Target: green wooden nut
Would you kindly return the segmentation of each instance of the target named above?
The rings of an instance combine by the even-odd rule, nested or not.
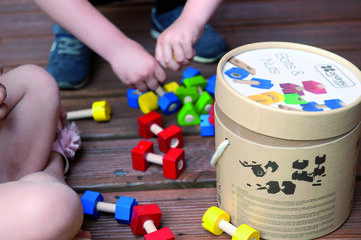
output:
[[[285,103],[290,104],[296,105],[303,104],[307,104],[307,101],[302,98],[298,93],[291,93],[289,94],[284,94],[285,99]]]
[[[210,110],[214,101],[212,97],[208,92],[204,91],[198,99],[195,105],[195,106],[197,110],[200,115],[209,113]]]
[[[200,123],[200,118],[195,107],[192,102],[188,102],[186,103],[185,103],[178,113],[178,124],[183,126],[186,125],[199,125]]]
[[[206,88],[207,84],[207,80],[201,75],[199,75],[192,77],[183,79],[183,83],[186,87],[190,87],[193,86],[200,87],[203,91]]]
[[[144,114],[146,114],[150,112],[158,109],[158,99],[155,93],[151,91],[150,91],[140,95],[138,99],[139,107]]]
[[[194,86],[193,87],[189,87],[179,86],[176,94],[182,103],[183,104],[186,97],[190,97],[192,100],[192,102],[196,102],[197,98],[198,100],[199,93],[198,88]]]

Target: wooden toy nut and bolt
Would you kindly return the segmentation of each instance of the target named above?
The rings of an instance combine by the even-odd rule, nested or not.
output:
[[[178,178],[180,174],[184,171],[186,165],[184,157],[184,150],[179,148],[171,148],[163,157],[162,155],[154,154],[154,148],[153,143],[149,141],[141,140],[136,147],[132,149],[131,153],[132,157],[132,162],[134,170],[146,171],[149,167],[151,162],[163,166],[163,176],[167,178],[176,179]]]
[[[139,205],[134,207],[131,222],[130,227],[134,235],[144,235],[144,240],[174,240],[175,238],[171,230],[167,227],[158,230],[160,224],[161,216],[161,212],[159,208],[156,204],[150,204],[148,205]]]
[[[92,117],[95,121],[99,122],[108,121],[111,119],[111,107],[109,103],[110,102],[103,100],[105,101],[99,101],[93,102],[92,107],[91,109],[86,109],[68,112],[67,115],[67,120],[74,120],[79,119],[90,118]]]
[[[235,226],[230,223],[230,215],[226,212],[219,208],[212,205],[204,214],[202,220],[203,221],[202,226],[207,230],[215,235],[219,235],[225,232],[232,237],[232,240],[260,240],[260,233],[256,230],[245,224],[243,224],[238,227]]]
[[[120,196],[117,202],[113,203],[103,202],[104,200],[103,196],[100,193],[87,190],[81,198],[81,201],[83,206],[83,210],[84,214],[90,215],[97,219],[99,215],[99,212],[113,213],[115,218],[119,224],[130,224],[133,208],[138,204],[136,200],[132,197]]]
[[[139,135],[145,139],[149,139],[155,135],[158,137],[159,150],[164,153],[168,152],[170,148],[179,148],[183,147],[183,138],[182,129],[175,125],[172,125],[164,129],[162,127],[163,123],[162,122],[162,117],[158,112],[153,111],[138,118],[138,129]]]
[[[157,109],[158,107],[167,115],[169,115],[175,112],[181,107],[181,103],[178,98],[174,93],[173,91],[169,92],[166,92],[163,87],[160,86],[155,90],[156,94],[154,92],[150,91],[139,96],[138,100],[141,111],[146,114]]]

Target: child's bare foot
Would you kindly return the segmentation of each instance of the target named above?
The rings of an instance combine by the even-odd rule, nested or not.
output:
[[[75,237],[73,240],[91,240],[91,235],[89,231],[85,231],[81,230],[80,231]]]

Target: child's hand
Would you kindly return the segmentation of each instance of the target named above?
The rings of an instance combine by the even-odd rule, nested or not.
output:
[[[185,65],[189,64],[192,60],[195,55],[195,51],[194,44],[198,41],[202,34],[203,30],[203,26],[197,26],[193,23],[188,21],[181,17],[178,19],[160,35],[157,41],[156,48],[156,58],[162,67],[170,69],[174,71],[178,71]]]
[[[8,107],[5,103],[5,100],[7,95],[5,86],[0,83],[0,129],[1,129],[5,118],[8,112]]]
[[[131,88],[136,88],[142,92],[144,92],[149,89],[154,90],[158,88],[159,84],[166,80],[166,73],[153,56],[150,55],[141,45],[134,41],[129,39],[129,41],[123,42],[123,46],[117,51],[116,49],[110,61],[113,70],[121,80]]]

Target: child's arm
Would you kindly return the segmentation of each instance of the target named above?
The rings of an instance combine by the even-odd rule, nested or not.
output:
[[[0,130],[1,130],[3,123],[4,120],[8,112],[8,108],[6,104],[5,103],[6,95],[7,95],[5,86],[4,85],[0,83]]]
[[[94,7],[86,0],[34,0],[47,14],[66,29],[72,33],[99,55],[109,62],[116,75],[125,83],[129,86],[138,88],[141,92],[149,88],[154,90],[158,87],[158,83],[165,81],[166,76],[165,72],[157,62],[141,45],[127,37],[115,26],[109,21]]]
[[[179,18],[158,37],[156,48],[156,57],[158,61],[164,68],[168,68],[175,71],[179,70],[184,65],[190,63],[195,54],[194,45],[202,35],[205,26],[222,1],[223,0],[188,0]]]

